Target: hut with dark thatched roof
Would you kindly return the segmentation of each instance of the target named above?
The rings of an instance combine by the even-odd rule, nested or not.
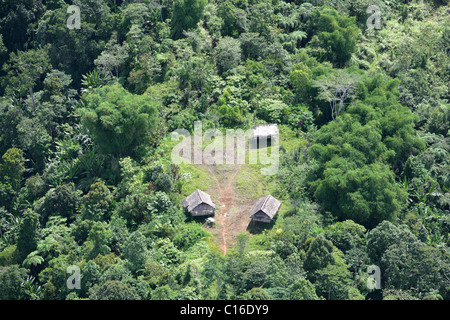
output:
[[[277,213],[281,205],[281,202],[272,196],[268,195],[260,198],[252,209],[250,217],[253,221],[256,221],[270,223]]]
[[[215,210],[216,206],[211,199],[210,195],[198,189],[190,195],[182,200],[182,204],[183,208],[193,216],[197,216],[214,215]]]

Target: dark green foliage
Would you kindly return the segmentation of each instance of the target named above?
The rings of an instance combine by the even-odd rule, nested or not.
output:
[[[326,267],[330,263],[334,261],[332,254],[333,246],[332,242],[326,239],[323,235],[319,235],[318,237],[313,240],[310,244],[305,256],[304,269],[308,271],[314,271]]]
[[[58,215],[69,219],[70,220],[74,219],[78,211],[80,203],[80,191],[76,189],[74,183],[69,183],[52,188],[46,193],[44,197],[40,198],[35,205],[35,210],[40,216],[41,221],[45,224],[47,220],[50,216]]]
[[[327,60],[331,62],[336,66],[343,67],[349,60],[356,47],[357,40],[360,35],[360,31],[356,25],[354,17],[349,17],[341,16],[336,10],[326,7],[321,10],[317,23],[317,35],[315,35],[311,41],[311,52],[315,55],[322,61]]]
[[[31,209],[29,209],[24,213],[22,222],[19,227],[17,242],[17,261],[22,262],[27,256],[30,253],[36,249],[38,240],[40,235],[40,230],[39,215]]]
[[[89,298],[93,300],[141,300],[135,289],[129,284],[119,281],[115,280],[111,280],[106,282],[102,285],[98,287],[94,287],[90,292]]]
[[[16,265],[12,265],[5,268],[0,267],[0,285],[2,289],[0,292],[0,300],[21,300],[26,298],[25,291],[22,285],[27,277],[27,270]]]
[[[195,28],[196,24],[199,22],[203,15],[203,11],[205,6],[207,2],[206,0],[175,0],[173,3],[172,30],[172,37],[177,40],[182,35],[183,31],[189,31],[189,29]]]
[[[181,300],[372,300],[376,299],[449,300],[450,188],[449,132],[450,34],[448,1],[372,1],[368,0],[306,1],[181,0],[169,1],[45,0],[0,1],[0,299],[67,300],[87,299],[118,300],[176,299]],[[251,129],[255,124],[279,124],[279,169],[274,176],[262,177],[254,164],[242,164],[231,182],[229,167],[172,163],[172,131],[183,128],[192,133],[195,121],[202,121],[203,130]],[[216,215],[223,214],[223,204],[231,200],[225,220],[218,217],[212,226],[201,217],[192,218],[182,209],[181,200],[196,188],[209,192],[217,206]],[[277,216],[271,224],[245,227],[246,211],[260,195],[270,193],[283,202]],[[69,4],[81,8],[81,29],[69,29],[66,24]],[[69,266],[81,268],[81,289],[68,289]],[[368,28],[371,4],[380,7],[381,29]],[[381,290],[372,288],[368,267],[380,267]],[[216,182],[230,183],[227,188],[216,188]],[[227,253],[222,252],[223,237],[227,240]]]

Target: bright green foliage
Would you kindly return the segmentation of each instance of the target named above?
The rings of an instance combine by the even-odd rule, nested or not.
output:
[[[110,153],[117,155],[126,155],[132,153],[136,147],[143,144],[147,141],[147,135],[155,125],[155,121],[157,108],[155,101],[147,96],[134,95],[117,85],[99,88],[94,90],[84,97],[86,107],[80,110],[83,124],[89,129],[90,133],[103,152]]]
[[[21,181],[24,172],[25,172],[24,160],[23,151],[17,148],[12,148],[7,150],[5,154],[2,157],[2,163],[0,163],[0,175],[4,181],[10,184],[14,190],[18,191]]]
[[[293,284],[291,289],[290,298],[292,300],[320,300],[316,293],[314,285],[308,280],[303,278],[300,278]]]
[[[267,292],[267,291],[262,288],[256,287],[253,288],[247,292],[242,296],[244,300],[272,300],[272,298]]]
[[[201,226],[195,223],[190,223],[185,226],[180,230],[178,232],[173,241],[176,246],[181,249],[186,249],[192,246],[197,242],[204,238],[206,235],[205,231],[201,227]]]
[[[330,161],[327,168],[324,172],[324,178],[317,185],[315,196],[323,205],[325,209],[333,213],[340,219],[351,219],[358,223],[368,226],[374,226],[378,223],[384,220],[392,220],[406,199],[406,192],[395,183],[394,174],[390,171],[388,166],[380,164],[373,164],[365,166],[361,168],[349,168],[343,164],[335,163],[335,161]]]
[[[287,105],[280,101],[275,100],[271,99],[263,99],[258,105],[257,109],[257,113],[259,117],[263,119],[269,123],[280,123],[284,122],[287,117],[287,111],[288,113]]]
[[[327,236],[333,243],[337,248],[344,252],[352,249],[353,248],[357,248],[362,246],[364,242],[364,235],[366,231],[366,228],[356,223],[352,220],[346,220],[341,222],[337,222],[330,226],[327,233],[326,232]]]
[[[407,193],[395,182],[395,176],[391,168],[399,169],[401,163],[406,160],[409,155],[416,153],[424,147],[424,142],[415,135],[412,125],[414,118],[413,114],[396,102],[396,81],[384,81],[380,76],[365,82],[364,86],[365,90],[360,88],[360,93],[364,93],[364,100],[349,108],[348,113],[339,117],[321,128],[316,136],[316,142],[311,149],[311,154],[320,162],[319,177],[312,185],[315,197],[322,203],[326,210],[332,212],[340,219],[351,219],[363,225],[373,227],[381,221],[393,219],[406,201]]]
[[[123,254],[124,258],[128,260],[132,264],[131,270],[135,271],[143,269],[147,258],[147,241],[144,235],[140,231],[136,231],[131,233],[125,243],[123,249]]]
[[[90,191],[82,198],[82,202],[81,213],[84,219],[95,220],[103,220],[111,215],[113,208],[113,196],[107,186],[105,186],[102,182],[98,182],[90,186]]]

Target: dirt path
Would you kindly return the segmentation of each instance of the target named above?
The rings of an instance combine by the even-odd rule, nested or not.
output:
[[[221,240],[219,246],[223,253],[226,254],[228,249],[228,238],[231,236],[229,231],[231,210],[236,205],[234,196],[235,194],[233,186],[234,179],[239,172],[241,167],[240,165],[233,171],[229,172],[223,177],[217,178],[217,167],[207,166],[208,171],[210,172],[211,176],[215,181],[217,185],[217,199],[219,207],[216,213],[215,218],[219,224],[220,232],[219,232]]]

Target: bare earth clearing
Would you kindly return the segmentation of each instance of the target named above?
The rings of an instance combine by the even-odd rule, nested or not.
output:
[[[219,246],[223,253],[226,254],[227,250],[233,246],[237,235],[246,230],[251,220],[249,219],[250,212],[255,200],[253,199],[248,199],[236,192],[235,187],[235,179],[241,169],[242,165],[226,165],[212,166],[205,165],[210,173],[212,179],[216,182],[216,186],[207,191],[211,195],[217,206],[215,217],[216,223],[213,227],[209,227],[206,229],[214,235]]]

